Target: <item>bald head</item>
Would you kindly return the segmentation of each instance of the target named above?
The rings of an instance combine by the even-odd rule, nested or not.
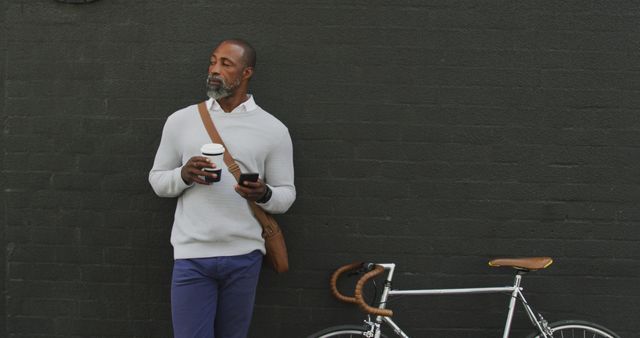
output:
[[[242,59],[245,67],[250,67],[255,68],[256,62],[256,52],[254,48],[246,40],[238,38],[234,38],[232,39],[227,39],[220,42],[216,47],[216,50],[220,46],[227,43],[235,45],[240,47],[243,51]]]

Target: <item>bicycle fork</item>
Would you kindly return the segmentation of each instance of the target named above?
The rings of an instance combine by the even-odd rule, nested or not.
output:
[[[384,321],[387,325],[391,327],[396,334],[397,335],[403,338],[409,338],[399,327],[397,324],[387,317],[378,316],[375,322],[371,320],[370,316],[365,322],[363,336],[369,338],[381,338],[381,322]]]
[[[367,327],[369,327],[369,331],[364,334],[365,337],[377,338],[381,338],[381,324],[383,321],[390,327],[391,327],[396,334],[397,335],[403,338],[409,338],[401,329],[391,318],[382,316],[376,316],[375,322],[371,321],[371,319],[365,321]],[[379,264],[389,271],[385,280],[382,294],[380,298],[380,304],[379,308],[383,309],[386,308],[387,301],[392,287],[392,281],[395,268],[395,264]]]

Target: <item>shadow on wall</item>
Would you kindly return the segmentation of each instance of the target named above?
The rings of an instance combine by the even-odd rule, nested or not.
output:
[[[54,0],[61,3],[72,4],[87,4],[92,3],[97,1],[99,0]]]

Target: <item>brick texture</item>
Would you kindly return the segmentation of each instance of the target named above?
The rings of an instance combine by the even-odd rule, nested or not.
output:
[[[6,153],[4,133],[4,127],[2,135],[0,138],[0,148],[3,154],[0,158],[0,184],[3,188],[3,192],[0,195],[0,239],[2,242],[0,249],[0,288],[3,296],[0,302],[0,311],[3,315],[0,318],[0,333],[6,333],[6,308],[5,304],[6,294],[6,248],[8,249],[6,238],[5,227],[5,221],[6,207],[4,188],[6,182],[5,171],[5,158],[4,154]],[[7,47],[6,39],[0,38],[0,120],[4,126],[7,120],[4,108],[5,104],[6,63]],[[7,5],[5,2],[0,2],[0,30],[2,37],[6,36],[5,13]]]
[[[338,303],[328,292],[327,278],[335,267],[356,260],[398,263],[396,288],[497,286],[511,282],[510,271],[486,269],[486,261],[493,256],[551,255],[557,260],[551,268],[524,278],[529,301],[551,321],[578,318],[603,324],[624,336],[637,336],[640,272],[640,7],[635,1],[379,1],[248,1],[103,0],[79,6],[48,0],[9,0],[0,2],[0,78],[1,164],[0,233],[2,240],[0,336],[14,338],[41,337],[171,337],[169,289],[172,255],[169,237],[175,201],[156,197],[146,182],[165,118],[177,109],[204,99],[204,80],[210,49],[222,38],[240,36],[253,42],[258,51],[258,67],[252,88],[258,103],[287,124],[294,140],[298,199],[289,213],[280,217],[290,247],[292,271],[281,276],[267,270],[262,273],[251,337],[303,337],[328,325],[359,324],[363,316],[354,307]],[[389,305],[397,311],[396,322],[414,337],[498,337],[508,299],[501,296],[404,298]],[[517,336],[531,331],[521,312],[514,323]]]

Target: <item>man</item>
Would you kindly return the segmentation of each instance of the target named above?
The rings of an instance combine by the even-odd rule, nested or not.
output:
[[[244,39],[223,40],[211,54],[207,82],[207,93],[210,98],[206,105],[222,139],[243,172],[260,173],[258,182],[246,182],[246,186],[239,185],[223,163],[212,163],[200,154],[201,145],[212,142],[204,127],[196,104],[171,114],[166,121],[149,180],[156,194],[162,197],[178,197],[171,237],[175,259],[172,279],[171,300],[174,334],[175,338],[225,338],[246,337],[251,319],[259,273],[265,248],[260,225],[251,211],[247,201],[254,201],[268,213],[285,213],[296,198],[293,174],[292,143],[287,128],[277,119],[256,105],[253,96],[248,94],[248,84],[254,72],[256,56],[255,51]],[[203,177],[215,178],[216,174],[202,168],[223,168],[219,182],[209,183]]]

